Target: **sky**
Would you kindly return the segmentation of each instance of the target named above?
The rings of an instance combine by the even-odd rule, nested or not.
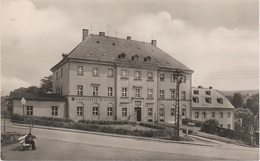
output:
[[[62,59],[62,53],[68,53],[82,41],[82,29],[89,29],[90,33],[97,34],[101,31],[112,37],[125,38],[130,35],[133,40],[149,42],[153,39],[157,40],[157,46],[161,49],[187,66],[195,72],[192,75],[192,86],[201,86],[206,87],[213,86],[214,89],[223,90],[259,90],[259,0],[137,0],[27,0],[1,0],[1,95],[8,95],[11,91],[20,87],[36,86],[40,86],[40,79],[51,74],[50,69]]]

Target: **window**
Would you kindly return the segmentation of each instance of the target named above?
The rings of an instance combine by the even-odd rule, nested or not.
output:
[[[61,79],[63,76],[63,67],[61,70]]]
[[[182,116],[185,116],[185,109],[183,109],[181,110]]]
[[[83,75],[83,66],[78,66],[78,70],[77,75]]]
[[[113,88],[112,87],[108,87],[108,96],[113,96]]]
[[[28,116],[32,116],[33,114],[33,106],[27,106],[27,114]]]
[[[211,103],[211,98],[207,97],[206,96],[205,100],[207,103]]]
[[[93,78],[94,77],[98,77],[99,75],[98,68],[93,68],[92,73]]]
[[[182,91],[181,95],[181,99],[184,100],[186,100],[186,92],[184,91]]]
[[[58,107],[56,106],[52,106],[52,115],[54,116],[58,116]]]
[[[182,76],[182,83],[186,83],[186,76]]]
[[[98,86],[93,86],[93,96],[98,96]]]
[[[98,107],[93,107],[93,115],[96,115],[97,117],[98,113]]]
[[[122,70],[122,78],[127,78],[127,70]]]
[[[127,88],[122,88],[122,97],[127,97]]]
[[[199,90],[194,90],[193,93],[197,95],[199,95]]]
[[[174,74],[172,74],[171,77],[171,82],[176,82],[176,78]]]
[[[108,111],[107,115],[110,116],[112,116],[112,107],[108,107],[107,109]]]
[[[77,93],[77,95],[83,95],[83,86],[82,85],[78,85],[77,88],[78,88]]]
[[[59,72],[57,70],[56,75],[56,81],[59,77]]]
[[[141,89],[140,88],[136,88],[135,91],[135,97],[139,98],[140,96],[140,91]]]
[[[160,108],[159,110],[159,114],[160,116],[164,116],[164,108]]]
[[[220,124],[220,127],[223,128],[223,124]]]
[[[211,115],[213,117],[215,117],[215,112],[212,112]]]
[[[171,99],[175,99],[175,90],[171,90]]]
[[[139,71],[135,71],[135,79],[141,79],[141,72]]]
[[[228,119],[229,117],[230,119],[231,114],[229,111],[227,114]]]
[[[163,99],[164,97],[164,90],[160,90],[160,98]]]
[[[207,90],[206,89],[206,94],[209,95],[211,95],[211,91]]]
[[[122,116],[127,116],[127,108],[122,108]]]
[[[113,77],[114,76],[114,72],[113,69],[108,69],[108,77]]]
[[[56,93],[60,93],[60,88],[58,86],[56,89]]]
[[[139,58],[139,56],[138,55],[134,55],[133,57],[132,55],[132,60],[138,60]]]
[[[164,74],[160,74],[160,81],[164,81],[165,79]]]
[[[151,61],[151,57],[147,56],[149,57],[144,58],[145,63],[146,62],[150,62]]]
[[[148,89],[148,98],[153,98],[153,89]]]
[[[220,118],[223,118],[223,112],[220,112]]]
[[[199,118],[199,112],[195,112],[195,118]]]
[[[77,107],[77,115],[82,115],[83,113],[83,107]]]
[[[152,72],[148,72],[148,80],[153,80],[153,73]]]
[[[148,119],[148,122],[153,122],[153,120],[152,119]]]
[[[197,97],[193,97],[193,102],[195,103],[199,103],[199,98]]]
[[[228,129],[231,129],[231,125],[229,123],[228,125]]]
[[[164,119],[160,119],[160,122],[164,122]]]
[[[60,94],[63,94],[63,87],[61,87],[60,90]]]
[[[127,56],[123,53],[122,53],[117,57],[120,59],[125,59],[126,57]]]
[[[223,104],[223,98],[217,98],[217,102],[221,104]]]
[[[171,108],[171,116],[175,116],[175,109],[173,108]]]
[[[153,109],[152,108],[148,108],[148,116],[152,116],[153,112]]]
[[[206,118],[206,112],[203,112],[203,118]]]

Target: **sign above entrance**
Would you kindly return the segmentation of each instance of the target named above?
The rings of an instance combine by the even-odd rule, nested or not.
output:
[[[85,97],[72,97],[71,100],[74,101],[110,101],[108,102],[114,101],[114,98],[99,98]]]

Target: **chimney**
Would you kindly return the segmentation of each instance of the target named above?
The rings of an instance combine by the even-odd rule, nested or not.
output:
[[[198,86],[198,88],[204,88],[202,86]]]
[[[152,40],[151,43],[152,45],[157,46],[157,41],[156,40]]]
[[[105,36],[105,32],[99,32],[100,37],[101,36]]]
[[[127,36],[127,40],[131,40],[131,36]]]
[[[88,36],[88,31],[89,33],[88,29],[83,29],[83,33],[82,40],[83,42]]]
[[[211,87],[210,85],[209,89],[213,89],[212,85]]]

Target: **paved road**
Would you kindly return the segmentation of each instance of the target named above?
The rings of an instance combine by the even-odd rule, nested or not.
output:
[[[166,143],[155,141],[151,141],[129,138],[125,138],[106,136],[62,131],[42,129],[34,128],[32,132],[37,136],[37,140],[36,145],[38,149],[35,151],[21,151],[16,147],[20,144],[15,144],[1,148],[7,160],[61,160],[135,160],[180,160],[184,159],[195,160],[208,159],[251,160],[258,160],[258,148],[250,148],[224,143],[219,146],[203,146],[183,144],[173,143]],[[5,129],[8,131],[17,131],[25,133],[28,133],[28,128],[24,128],[10,125]]]

